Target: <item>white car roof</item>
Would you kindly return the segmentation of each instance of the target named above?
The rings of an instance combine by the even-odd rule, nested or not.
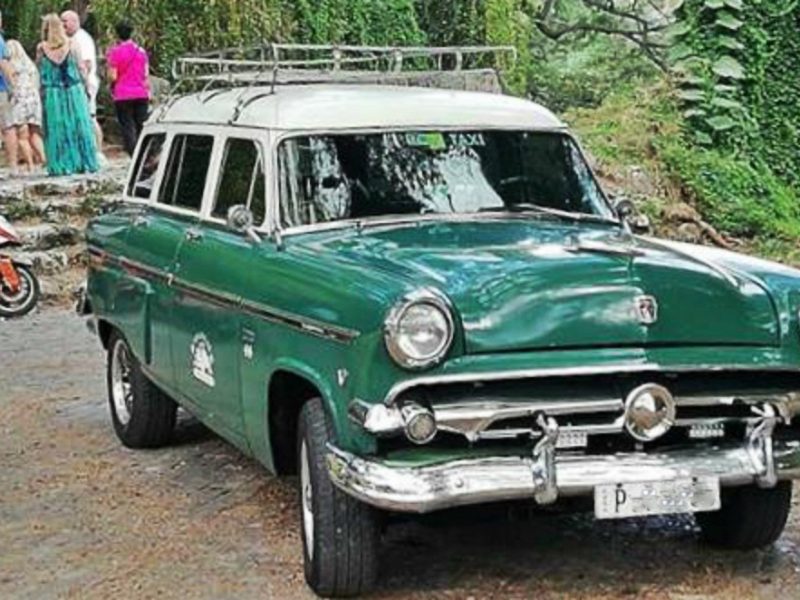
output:
[[[552,112],[533,102],[505,95],[429,88],[379,85],[295,85],[276,87],[273,94],[269,87],[236,88],[224,91],[214,90],[184,96],[167,106],[165,112],[155,110],[152,122],[233,125],[282,130],[332,130],[425,127],[504,128],[546,130],[563,130],[566,126]],[[242,109],[234,122],[237,106]]]

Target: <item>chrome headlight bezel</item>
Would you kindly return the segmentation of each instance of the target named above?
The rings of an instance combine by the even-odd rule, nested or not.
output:
[[[393,360],[401,367],[411,370],[419,370],[433,367],[441,362],[446,356],[452,345],[455,330],[452,308],[447,300],[439,294],[429,289],[422,289],[408,295],[390,310],[384,322],[384,340],[387,351]],[[408,355],[402,348],[399,342],[400,330],[403,319],[411,308],[422,305],[439,312],[446,322],[447,332],[441,343],[434,353],[424,357],[416,357]]]

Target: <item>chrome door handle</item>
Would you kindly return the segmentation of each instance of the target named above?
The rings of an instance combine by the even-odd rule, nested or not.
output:
[[[203,237],[203,233],[195,229],[187,229],[185,233],[185,237],[187,241],[200,241]]]

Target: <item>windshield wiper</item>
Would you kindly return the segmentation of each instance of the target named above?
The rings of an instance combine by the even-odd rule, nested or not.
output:
[[[499,207],[487,207],[479,209],[478,212],[485,213],[493,212],[496,213],[528,213],[551,216],[564,220],[581,222],[592,222],[618,224],[617,220],[611,219],[597,215],[560,210],[531,203],[516,203]]]

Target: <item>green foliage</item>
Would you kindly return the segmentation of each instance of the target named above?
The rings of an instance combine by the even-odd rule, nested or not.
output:
[[[298,0],[293,3],[292,16],[298,25],[295,37],[296,41],[311,43],[328,43],[414,45],[424,43],[424,37],[417,24],[414,0],[386,0],[379,2],[364,0]]]
[[[528,95],[552,109],[559,112],[578,107],[598,107],[611,93],[619,91],[621,81],[627,86],[647,86],[657,75],[657,70],[653,64],[642,57],[638,50],[619,39],[601,35],[588,35],[567,45],[560,44],[535,33],[532,38],[532,56],[527,66]]]
[[[687,128],[697,144],[726,149],[730,152],[757,157],[777,176],[794,185],[800,184],[800,156],[796,149],[800,126],[800,48],[800,3],[795,0],[762,0],[746,3],[740,0],[687,0],[679,13],[680,21],[673,31],[674,44],[671,50],[673,65],[682,82],[681,97],[684,103]]]
[[[64,0],[0,0],[0,11],[2,11],[5,34],[10,39],[18,39],[22,41],[28,51],[32,52],[40,38],[41,16],[48,13],[60,10],[64,5]]]
[[[699,210],[714,226],[735,236],[750,238],[762,237],[790,239],[800,237],[800,204],[794,191],[771,172],[769,168],[760,162],[754,162],[717,150],[696,149],[674,140],[660,142],[659,154],[664,163],[691,193]]]
[[[107,46],[113,39],[113,26],[123,18],[128,18],[136,24],[138,40],[150,51],[155,71],[163,75],[167,74],[174,58],[186,52],[256,44],[264,40],[283,40],[289,37],[293,27],[292,14],[286,10],[282,0],[95,0],[92,4],[100,29],[101,46]]]
[[[741,102],[742,90],[741,82],[747,77],[741,61],[746,45],[740,40],[744,14],[744,4],[737,0],[687,0],[679,13],[679,24],[670,32],[674,42],[670,55],[675,72],[679,75],[682,87],[680,96],[685,105],[684,116],[693,134],[694,143],[705,146],[729,142],[742,132],[746,122],[746,110]]]
[[[657,216],[659,206],[663,206],[667,196],[691,202],[709,223],[723,231],[736,236],[763,240],[790,240],[800,236],[800,199],[792,188],[775,176],[764,162],[755,157],[743,157],[724,150],[701,148],[689,142],[682,131],[684,125],[678,99],[666,85],[645,88],[625,87],[613,94],[598,108],[570,110],[565,116],[598,161],[600,172],[613,178],[633,166],[645,171],[660,194],[658,198],[646,198],[642,207],[652,215]]]

